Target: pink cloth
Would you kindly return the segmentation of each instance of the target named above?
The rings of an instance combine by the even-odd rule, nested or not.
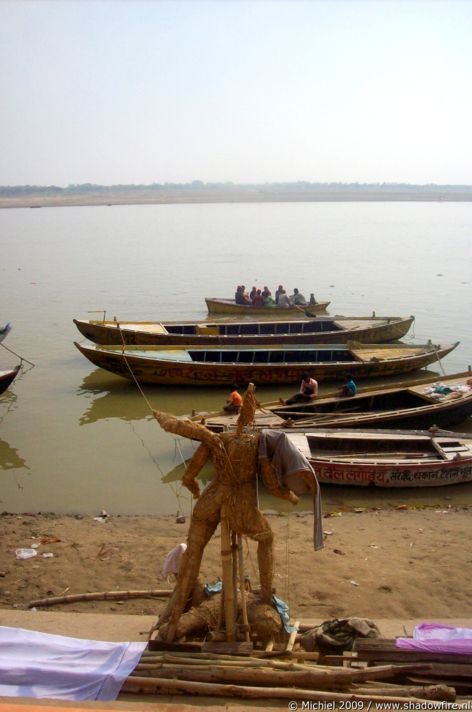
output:
[[[396,638],[396,647],[404,649],[436,653],[446,653],[472,655],[472,628],[457,628],[441,624],[435,624],[423,623],[416,626],[413,632],[413,638]]]
[[[187,546],[184,542],[175,547],[166,555],[161,573],[163,577],[167,577],[168,575],[173,574],[178,575],[180,570],[181,560],[183,555],[186,550]]]

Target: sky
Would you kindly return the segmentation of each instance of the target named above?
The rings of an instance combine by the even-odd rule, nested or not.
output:
[[[307,181],[323,182],[472,184],[472,0],[0,0],[0,185],[139,184],[194,181],[248,183]]]

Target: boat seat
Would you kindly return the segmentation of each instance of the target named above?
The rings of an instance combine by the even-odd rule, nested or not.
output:
[[[443,444],[439,442],[432,440],[433,444],[436,449],[441,455],[444,459],[448,460],[452,460],[462,453],[470,455],[471,454],[471,450],[468,446],[461,444],[454,445],[446,443]]]

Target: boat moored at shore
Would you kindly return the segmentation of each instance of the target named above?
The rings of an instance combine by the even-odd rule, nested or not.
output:
[[[253,428],[277,428],[306,429],[341,427],[381,428],[385,427],[418,428],[427,428],[431,426],[447,427],[461,422],[472,414],[472,371],[467,371],[446,376],[424,376],[404,382],[361,387],[354,396],[347,398],[339,395],[339,391],[317,397],[310,402],[283,405],[279,402],[263,403],[256,412]],[[194,418],[202,420],[211,431],[219,432],[236,427],[237,415],[219,412],[195,414]]]
[[[375,317],[320,316],[316,318],[270,321],[195,322],[169,322],[102,320],[73,320],[80,333],[86,338],[95,343],[113,345],[129,344],[144,345],[219,345],[291,343],[344,343],[353,339],[360,343],[383,343],[400,339],[409,331],[415,317]]]
[[[387,376],[410,372],[439,361],[456,347],[458,343],[440,346],[431,343],[420,345],[390,344],[302,345],[276,345],[258,349],[250,346],[213,348],[194,346],[184,347],[170,346],[163,348],[152,346],[103,346],[74,343],[79,351],[95,365],[118,375],[144,383],[205,386],[255,383],[256,385],[294,383],[299,382],[303,373],[308,372],[315,378],[327,380],[345,379],[349,375],[358,378]]]
[[[366,432],[361,430],[321,430],[311,433],[287,433],[287,437],[307,458],[314,469],[319,482],[323,484],[400,488],[411,487],[433,487],[472,482],[472,435],[462,434],[445,431],[427,431],[375,430]]]

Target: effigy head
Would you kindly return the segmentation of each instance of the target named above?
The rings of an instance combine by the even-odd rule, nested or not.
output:
[[[237,433],[240,434],[244,427],[251,425],[254,423],[256,409],[257,407],[257,402],[255,396],[255,386],[253,383],[249,383],[246,391],[243,396],[243,401],[237,422]]]

